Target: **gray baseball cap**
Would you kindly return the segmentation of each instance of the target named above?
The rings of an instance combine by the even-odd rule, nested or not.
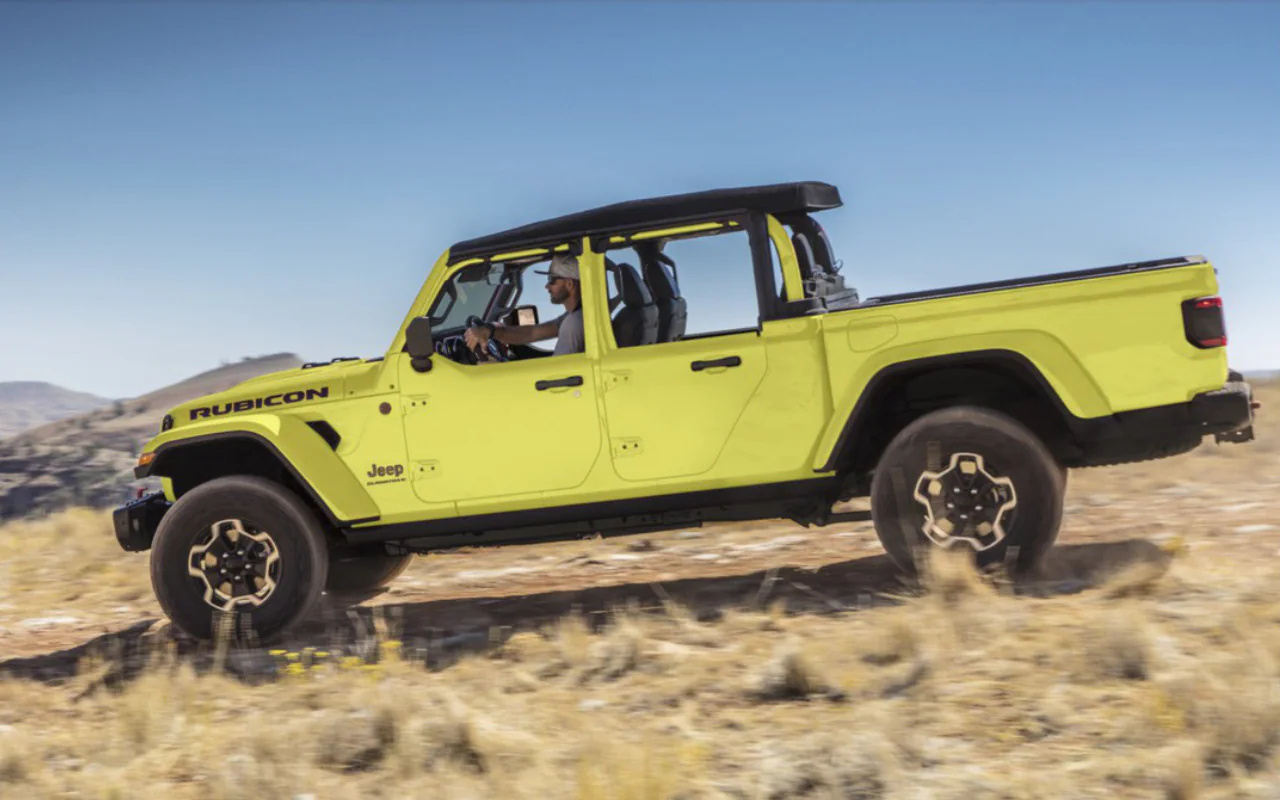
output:
[[[547,275],[580,281],[579,265],[575,256],[568,254],[555,254],[552,259],[548,270],[534,270],[538,274]]]

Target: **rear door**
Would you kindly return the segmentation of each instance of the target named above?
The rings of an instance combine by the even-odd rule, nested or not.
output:
[[[643,242],[662,241],[662,252],[675,262],[680,288],[689,310],[685,335],[676,341],[620,347],[612,337],[604,343],[600,366],[610,454],[616,474],[624,481],[656,481],[673,478],[713,477],[725,471],[739,473],[751,466],[721,464],[721,455],[768,369],[767,353],[760,331],[752,248],[742,221],[725,219],[667,230],[612,237],[608,258],[643,271]]]

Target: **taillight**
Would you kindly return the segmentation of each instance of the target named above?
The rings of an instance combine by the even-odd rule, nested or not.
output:
[[[1219,296],[1190,299],[1181,304],[1186,338],[1193,345],[1200,348],[1224,347],[1227,343],[1222,301]]]

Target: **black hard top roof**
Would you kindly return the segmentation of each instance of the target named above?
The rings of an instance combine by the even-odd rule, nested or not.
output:
[[[562,242],[569,239],[687,218],[734,212],[753,211],[775,214],[815,211],[840,207],[842,203],[837,187],[823,182],[798,182],[761,186],[714,190],[623,202],[533,223],[491,235],[459,242],[450,249],[450,256],[454,258]]]

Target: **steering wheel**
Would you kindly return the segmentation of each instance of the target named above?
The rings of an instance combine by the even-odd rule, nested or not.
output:
[[[505,350],[499,342],[491,335],[486,342],[487,347],[483,349],[479,347],[474,348],[470,353],[476,358],[476,363],[483,360],[490,360],[504,362],[508,360]],[[477,327],[490,327],[478,315],[469,315],[464,322],[468,328]]]

